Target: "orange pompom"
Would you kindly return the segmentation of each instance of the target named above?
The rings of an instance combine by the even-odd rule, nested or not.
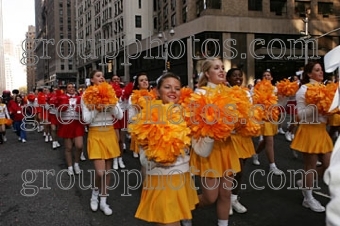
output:
[[[299,88],[299,85],[297,81],[291,82],[287,79],[284,79],[276,84],[276,86],[278,90],[278,95],[287,96],[285,97],[293,96],[295,95]]]
[[[145,150],[146,157],[150,160],[166,165],[174,163],[179,156],[184,154],[186,149],[190,144],[191,140],[189,136],[190,131],[184,119],[182,118],[181,109],[172,104],[162,104],[161,101],[152,101],[151,105],[155,107],[149,108],[143,108],[137,118],[139,119],[128,125],[129,131],[137,140],[138,144],[142,146]]]
[[[187,87],[183,87],[182,89],[181,87],[180,98],[178,102],[178,104],[184,104],[184,105],[189,103],[191,95],[193,92],[193,90],[192,89]]]
[[[146,106],[147,101],[151,101],[156,99],[156,96],[150,91],[143,89],[145,90],[133,90],[133,92],[131,96],[131,102],[132,104],[140,106],[141,108],[145,108]]]
[[[192,132],[192,136],[196,138],[209,136],[217,140],[224,140],[228,138],[233,130],[238,119],[238,113],[236,104],[236,100],[230,97],[230,91],[231,89],[223,85],[220,85],[215,88],[204,87],[206,94],[199,93],[195,93],[191,94],[191,98],[189,100],[189,104],[185,105],[186,115],[186,120]]]
[[[275,94],[274,92],[275,88],[271,83],[269,80],[263,80],[261,81],[255,85],[254,90],[253,99],[253,103],[262,106],[264,110],[263,119],[267,121],[272,120],[277,121],[279,117],[279,107],[277,106],[278,107],[274,106],[278,103],[278,98]]]
[[[93,85],[88,87],[83,95],[84,102],[90,110],[94,107],[99,111],[102,111],[108,107],[116,105],[118,101],[118,99],[116,96],[115,92],[110,84],[104,82],[97,85]]]
[[[338,112],[335,109],[333,112],[329,112],[330,107],[332,103],[336,90],[338,87],[338,83],[330,83],[326,85],[326,86],[322,84],[307,84],[307,90],[305,96],[305,100],[307,104],[315,105],[317,108],[319,113],[323,115],[329,114]]]

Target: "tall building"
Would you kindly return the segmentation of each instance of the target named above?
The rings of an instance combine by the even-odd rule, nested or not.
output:
[[[307,46],[308,57],[320,58],[321,61],[325,53],[339,44],[340,31],[339,30],[340,2],[335,0],[230,0],[226,1],[218,0],[154,0],[153,5],[153,12],[150,16],[153,21],[154,30],[158,31],[163,35],[158,36],[156,31],[150,38],[142,40],[142,49],[136,50],[135,45],[129,45],[130,54],[141,53],[137,59],[129,59],[132,65],[128,68],[131,75],[141,71],[147,71],[153,81],[166,69],[174,72],[183,78],[183,83],[192,86],[195,79],[201,71],[201,63],[208,57],[220,57],[223,61],[226,71],[232,67],[240,67],[244,70],[246,77],[245,82],[252,83],[255,77],[260,77],[264,69],[271,69],[276,80],[293,75],[305,62],[305,47]],[[139,1],[132,1],[129,6],[137,5]],[[151,54],[153,59],[144,59]],[[302,35],[307,28],[309,34]],[[161,56],[161,60],[155,58]],[[305,44],[306,39],[309,43]]]
[[[34,43],[35,37],[35,26],[31,25],[29,27],[28,25],[28,30],[26,33],[26,41],[25,43],[26,47],[26,51],[28,55],[26,55],[27,58],[25,62],[27,75],[27,91],[33,91],[33,90],[36,86],[36,72],[35,74],[36,66],[34,60],[36,59],[30,56],[32,55],[29,54],[33,53],[34,55],[35,41]]]
[[[2,91],[6,89],[5,71],[4,50],[3,47],[3,21],[2,4],[2,0],[0,0],[0,91]]]
[[[77,69],[75,65],[76,54],[75,41],[75,1],[67,0],[61,0],[57,1],[51,0],[36,0],[35,3],[36,25],[36,39],[41,40],[36,47],[36,55],[40,58],[37,66],[36,74],[37,86],[47,85],[51,86],[64,85],[69,82],[75,83],[77,78]]]
[[[42,56],[45,56],[46,52],[43,40],[47,40],[47,17],[46,19],[47,10],[46,3],[47,5],[47,0],[35,0],[35,25],[36,25],[35,29],[36,29],[35,33],[36,37],[34,38],[38,41],[35,44],[35,53],[39,58],[37,59],[36,66],[36,74],[35,78],[36,82],[36,87],[42,86],[48,83],[49,81],[48,59],[41,59]]]
[[[26,87],[26,66],[21,63],[20,59],[22,55],[22,50],[20,45],[14,45],[12,41],[8,39],[4,39],[4,45],[5,73],[6,89],[11,90],[16,89],[20,89]]]
[[[126,1],[120,0],[78,0],[76,4],[77,13],[77,40],[82,40],[79,42],[78,55],[78,67],[80,82],[81,85],[88,76],[89,72],[94,69],[99,69],[103,71],[107,79],[111,78],[114,73],[120,76],[124,76],[124,80],[130,80],[130,76],[127,53],[124,59],[124,49],[131,43],[135,43],[135,40],[142,40],[154,33],[152,16],[153,10],[153,0]]]

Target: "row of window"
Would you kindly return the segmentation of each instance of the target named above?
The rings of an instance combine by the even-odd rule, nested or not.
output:
[[[270,12],[274,12],[278,15],[280,15],[287,12],[287,0],[271,0],[270,3]],[[318,14],[325,15],[329,15],[333,14],[333,3],[331,2],[318,2]],[[304,16],[307,9],[311,7],[310,2],[311,1],[296,0],[295,3],[295,12],[299,14],[301,15],[299,16]],[[262,0],[248,0],[248,10],[253,11],[262,11],[263,3],[262,5]]]

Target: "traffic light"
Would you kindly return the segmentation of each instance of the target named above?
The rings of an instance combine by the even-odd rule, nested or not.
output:
[[[166,68],[169,69],[170,69],[170,61],[167,61],[166,64]]]

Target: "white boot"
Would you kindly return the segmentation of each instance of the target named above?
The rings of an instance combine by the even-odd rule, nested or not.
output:
[[[253,164],[258,166],[259,164],[260,166],[260,163],[258,159],[258,154],[255,154],[252,156]]]
[[[86,159],[86,158],[83,152],[82,151],[80,158],[81,161],[85,161]]]
[[[113,168],[114,170],[118,170],[118,158],[114,158],[113,161]]]
[[[118,159],[119,167],[123,169],[125,168],[125,165],[123,161],[122,157],[119,157]]]

